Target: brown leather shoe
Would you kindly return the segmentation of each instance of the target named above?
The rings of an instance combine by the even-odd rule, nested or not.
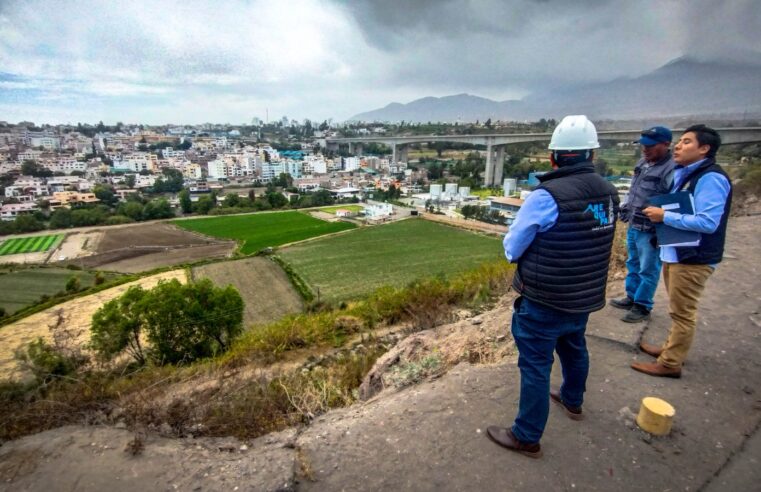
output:
[[[653,357],[659,357],[663,351],[662,347],[642,342],[639,347],[641,351]]]
[[[559,392],[555,390],[551,390],[550,393],[551,400],[561,406],[568,417],[573,420],[578,421],[585,419],[581,407],[572,407],[567,405],[563,402]]]
[[[660,377],[681,378],[681,368],[677,368],[673,369],[662,365],[659,362],[647,363],[636,362],[631,364],[631,368],[637,371],[656,377]]]
[[[529,444],[520,442],[514,435],[511,430],[512,429],[496,426],[489,426],[487,429],[487,435],[491,440],[501,446],[529,457],[536,459],[542,457],[541,445],[539,443]]]

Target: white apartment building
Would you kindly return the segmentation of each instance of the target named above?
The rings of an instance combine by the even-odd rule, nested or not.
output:
[[[153,175],[135,175],[135,189],[147,188],[151,187],[156,183],[157,176]]]
[[[42,136],[37,137],[30,137],[30,146],[35,147],[41,147],[47,150],[60,150],[60,139],[56,137]]]
[[[240,153],[238,154],[226,154],[218,158],[207,163],[208,175],[210,179],[230,178],[235,177],[254,176],[256,169],[256,159]]]
[[[185,151],[183,150],[174,150],[173,148],[169,147],[167,148],[166,148],[161,151],[164,158],[184,158],[185,156]]]
[[[26,195],[36,197],[49,195],[49,189],[42,179],[28,176],[20,176],[12,185],[5,187],[5,197],[18,197]]]
[[[43,163],[43,166],[55,173],[57,172],[61,173],[70,174],[75,171],[84,172],[87,170],[87,163],[83,161],[79,161],[74,158],[61,157],[56,161],[47,161]]]
[[[29,149],[23,152],[19,153],[17,157],[18,161],[24,163],[22,162],[26,160],[37,161],[40,157],[44,151]]]
[[[270,181],[286,171],[284,162],[261,162],[261,168],[259,177],[264,181]]]
[[[353,171],[359,169],[360,165],[360,161],[359,157],[347,157],[343,159],[343,170],[348,171]]]
[[[223,159],[216,159],[208,162],[207,167],[208,177],[211,179],[216,179],[225,178],[229,177],[229,172],[228,167],[226,163]]]
[[[120,161],[114,160],[114,168],[116,169],[130,171],[139,173],[141,171],[155,172],[158,168],[158,158],[155,154],[145,153],[134,153],[122,157]]]
[[[82,192],[90,191],[93,185],[89,180],[74,176],[59,176],[55,177],[47,178],[47,185],[51,193],[64,191],[68,188],[72,188]]]
[[[27,214],[39,210],[39,208],[36,203],[28,202],[29,203],[4,204],[0,209],[0,220],[7,221],[13,221],[18,215]]]
[[[327,173],[328,170],[326,161],[323,158],[315,156],[306,156],[303,162],[302,170],[304,175],[323,174]]]

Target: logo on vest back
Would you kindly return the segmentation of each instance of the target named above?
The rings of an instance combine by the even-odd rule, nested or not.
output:
[[[592,213],[594,217],[599,223],[600,226],[606,226],[611,223],[611,219],[610,219],[604,203],[589,203],[584,213]]]

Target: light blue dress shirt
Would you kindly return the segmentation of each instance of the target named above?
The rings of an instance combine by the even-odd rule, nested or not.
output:
[[[532,192],[525,201],[518,212],[503,241],[506,257],[509,262],[515,263],[530,245],[534,239],[537,233],[547,231],[556,224],[558,216],[558,206],[550,193],[543,189],[539,189]]]
[[[730,185],[726,177],[718,173],[707,173],[699,180],[693,196],[695,211],[694,215],[681,214],[676,212],[666,211],[664,215],[664,224],[679,229],[699,232],[705,234],[710,234],[716,231],[720,223],[730,189]],[[679,190],[689,176],[704,160],[701,160],[685,167],[679,166],[675,167],[674,182],[672,192]],[[664,246],[659,249],[661,262],[672,263],[678,263],[678,257],[676,247]]]

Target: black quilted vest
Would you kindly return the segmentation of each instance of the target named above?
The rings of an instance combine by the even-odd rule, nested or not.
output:
[[[617,191],[610,183],[596,173],[592,164],[587,162],[567,167],[562,167],[539,178],[542,184],[536,189],[546,190],[554,199],[558,208],[558,218],[556,224],[545,232],[537,234],[531,244],[520,258],[512,286],[524,296],[533,301],[563,312],[578,313],[594,312],[605,306],[605,291],[612,243],[614,235],[619,202]]]
[[[698,182],[702,176],[714,172],[723,175],[730,184],[730,189],[719,225],[713,234],[701,234],[700,246],[694,247],[680,247],[676,248],[679,263],[688,264],[718,264],[722,260],[726,235],[726,232],[732,199],[732,192],[731,181],[721,167],[712,159],[708,159],[695,169],[679,188],[683,189],[686,183],[688,190],[693,196]]]

